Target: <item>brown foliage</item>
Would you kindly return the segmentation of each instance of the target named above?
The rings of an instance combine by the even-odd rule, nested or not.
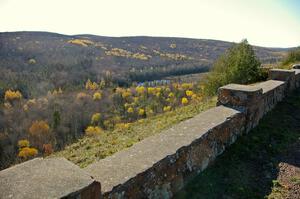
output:
[[[42,120],[38,121],[34,121],[29,129],[29,133],[32,139],[34,145],[38,147],[39,149],[43,149],[43,145],[44,143],[48,143],[50,139],[51,135],[50,134],[50,128],[47,122]]]
[[[33,136],[38,136],[46,134],[50,133],[49,132],[50,127],[49,127],[48,123],[42,120],[38,121],[34,121],[29,129],[29,133]]]
[[[44,154],[47,156],[53,153],[54,149],[53,151],[53,148],[51,144],[44,144],[43,146]]]

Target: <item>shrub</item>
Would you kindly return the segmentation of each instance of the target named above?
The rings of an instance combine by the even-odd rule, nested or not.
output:
[[[106,129],[112,130],[114,127],[114,123],[110,120],[105,120],[104,119],[103,124]]]
[[[85,130],[85,134],[88,136],[93,136],[101,134],[102,130],[103,131],[100,127],[96,126],[95,127],[93,126],[88,126]]]
[[[48,155],[52,154],[54,150],[53,149],[52,145],[50,144],[44,144],[43,146],[44,154],[48,156]]]
[[[93,114],[91,119],[91,123],[94,124],[94,125],[99,123],[101,118],[101,114],[100,113],[97,113]]]
[[[89,95],[83,92],[79,92],[76,96],[76,99],[79,100],[83,100],[90,97]]]
[[[205,92],[210,95],[214,95],[219,87],[227,84],[232,83],[244,84],[256,82],[262,78],[262,71],[260,67],[261,65],[253,50],[251,45],[248,44],[247,40],[243,40],[242,42],[235,45],[229,49],[221,56],[218,59],[214,64],[212,70],[208,76],[205,87]]]
[[[95,100],[99,100],[103,97],[102,96],[101,92],[95,92],[93,96],[93,99]]]
[[[127,98],[131,96],[131,92],[129,90],[127,91],[123,91],[122,94],[122,98],[126,99]]]
[[[167,112],[171,110],[171,106],[165,106],[163,109],[164,112]]]
[[[130,123],[120,123],[116,124],[115,128],[116,126],[116,129],[124,130],[129,128],[130,127]]]
[[[284,59],[282,63],[283,66],[285,66],[293,63],[300,62],[300,47],[298,47],[290,51],[286,57]]]
[[[140,116],[144,116],[145,112],[145,110],[141,108],[140,108],[138,112],[139,117]]]
[[[149,87],[147,88],[148,94],[154,94],[155,92],[155,88],[151,87]]]
[[[184,83],[180,86],[185,90],[194,88],[193,87],[193,84],[191,83]]]
[[[4,96],[5,100],[10,101],[18,100],[22,98],[22,95],[20,91],[14,91],[9,89],[9,90],[6,91]]]
[[[154,112],[152,108],[148,107],[147,106],[146,113],[147,111],[147,116],[151,116],[154,115]]]
[[[189,101],[188,100],[186,97],[183,97],[181,100],[181,104],[184,105],[188,104]]]
[[[32,157],[36,156],[38,154],[38,150],[34,148],[26,147],[23,148],[22,147],[18,154],[18,157],[26,159]]]
[[[186,91],[186,96],[190,97],[194,94],[193,91],[189,90]]]
[[[29,141],[25,139],[21,140],[19,140],[18,143],[18,147],[20,148],[29,147],[30,145]]]
[[[34,121],[29,129],[29,133],[31,137],[31,141],[32,141],[34,146],[37,146],[38,149],[43,149],[43,144],[45,143],[49,143],[51,136],[50,132],[50,128],[47,122],[42,120],[38,121]]]
[[[193,94],[191,97],[192,100],[196,100],[201,101],[202,99],[202,97],[200,96],[195,95],[197,94]]]
[[[131,107],[130,106],[127,110],[128,113],[133,113],[134,111],[135,110]]]
[[[136,92],[141,95],[144,94],[145,90],[146,92],[145,87],[141,86],[137,86],[139,87],[136,87]]]
[[[34,121],[29,129],[29,133],[33,136],[40,136],[44,134],[48,134],[49,132],[50,127],[49,126],[47,122],[42,120],[38,121]]]
[[[96,90],[98,88],[98,84],[95,82],[93,82],[89,79],[88,79],[85,85],[85,88],[88,90]]]
[[[174,97],[174,93],[170,92],[172,93],[169,93],[168,97],[170,98]]]

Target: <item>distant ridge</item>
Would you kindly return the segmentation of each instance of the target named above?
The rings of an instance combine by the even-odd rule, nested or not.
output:
[[[215,40],[141,36],[131,37],[115,37],[99,36],[87,34],[77,35],[65,35],[57,33],[23,31],[25,32],[6,32],[0,33],[0,72],[7,75],[0,80],[0,86],[7,87],[32,87],[37,89],[37,93],[44,92],[55,87],[76,86],[80,85],[89,78],[98,81],[103,77],[106,71],[110,71],[114,80],[122,84],[132,81],[138,81],[158,79],[171,75],[177,75],[195,73],[207,71],[211,67],[213,62],[228,48],[234,44],[229,42]],[[266,64],[279,62],[289,48],[276,48],[254,47],[255,51],[262,63]]]

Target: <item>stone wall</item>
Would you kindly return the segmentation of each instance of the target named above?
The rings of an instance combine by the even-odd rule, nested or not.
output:
[[[93,176],[102,184],[102,190],[105,198],[170,198],[176,192],[182,188],[189,178],[205,169],[209,163],[218,155],[222,153],[227,145],[234,142],[237,136],[243,131],[244,121],[244,115],[240,112],[236,110],[222,106],[218,106],[200,114],[193,118],[180,123],[165,131],[155,136],[149,137],[129,148],[91,165],[84,169]]]
[[[30,199],[53,198],[79,198],[83,199],[96,198],[100,198],[101,194],[101,190],[100,183],[94,180],[89,174],[85,172],[77,166],[63,158],[52,158],[50,159],[37,158],[1,171],[0,174],[0,198],[3,199],[9,198],[14,199]]]
[[[184,186],[189,180],[202,171],[219,155],[242,134],[247,133],[258,124],[259,120],[291,91],[300,86],[300,69],[286,70],[270,70],[269,80],[251,85],[230,84],[219,88],[217,107],[208,110],[188,120],[184,121],[161,133],[145,139],[129,148],[81,169],[64,159],[44,159],[38,158],[7,169],[0,172],[0,198],[110,198],[170,198]]]

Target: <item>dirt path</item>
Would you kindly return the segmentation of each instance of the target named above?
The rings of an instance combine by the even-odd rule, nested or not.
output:
[[[280,157],[279,170],[277,179],[273,181],[273,188],[271,193],[269,196],[270,199],[275,198],[300,199],[300,141],[298,141],[295,145],[291,146],[289,150],[284,154]]]

